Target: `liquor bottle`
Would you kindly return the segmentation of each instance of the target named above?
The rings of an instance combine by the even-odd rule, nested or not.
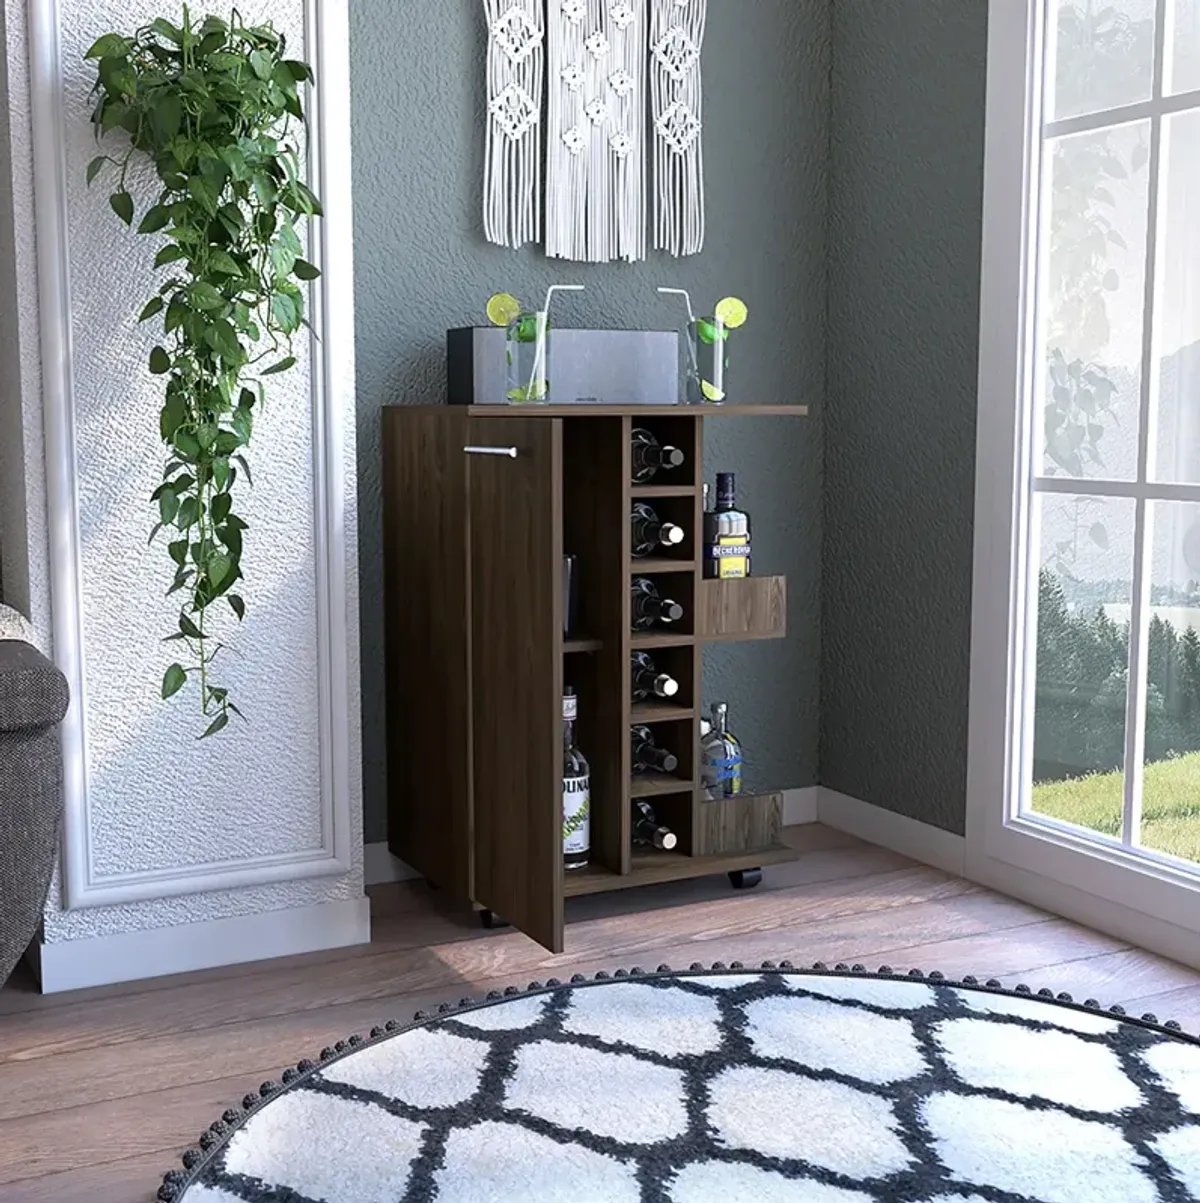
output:
[[[685,461],[684,452],[673,446],[660,444],[654,434],[647,430],[639,428],[632,431],[632,459],[633,483],[640,484],[649,482],[660,469],[673,469],[682,466]]]
[[[632,625],[634,630],[644,630],[652,627],[657,623],[668,624],[679,621],[683,616],[683,607],[674,600],[660,596],[653,582],[646,578],[640,577],[634,579],[631,586],[632,616]]]
[[[632,555],[639,558],[650,556],[664,548],[669,549],[678,546],[684,542],[686,536],[683,528],[673,523],[660,520],[655,510],[650,506],[643,503],[636,503],[631,516],[632,532]]]
[[[727,728],[728,707],[725,703],[712,705],[712,728],[703,741],[701,751],[701,785],[705,796],[711,800],[737,796],[742,792],[743,753],[740,741]]]
[[[751,576],[751,535],[749,515],[737,508],[736,497],[736,479],[733,473],[718,474],[716,510],[705,512],[704,528],[704,577],[711,579],[739,579]]]
[[[635,799],[633,805],[633,841],[635,845],[654,847],[663,851],[673,851],[678,843],[677,836],[667,827],[660,824],[652,806],[643,799]]]
[[[678,767],[678,759],[673,753],[657,745],[653,733],[649,727],[642,725],[631,728],[631,756],[632,772],[651,772],[674,773]]]
[[[570,871],[584,868],[589,864],[590,842],[590,768],[586,759],[575,745],[575,724],[578,712],[578,701],[573,687],[566,687],[563,700],[563,735],[564,753],[563,776],[563,842],[564,868]]]
[[[639,701],[652,697],[663,699],[671,698],[679,694],[680,685],[670,674],[658,672],[653,660],[647,653],[637,652],[631,656],[631,688],[633,701]]]

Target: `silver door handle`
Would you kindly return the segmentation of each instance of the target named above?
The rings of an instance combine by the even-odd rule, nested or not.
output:
[[[519,452],[517,447],[499,447],[467,446],[463,449],[466,454],[504,457],[512,459],[518,458]]]

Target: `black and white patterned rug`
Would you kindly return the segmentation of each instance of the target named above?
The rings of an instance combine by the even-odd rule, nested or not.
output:
[[[854,969],[797,971],[781,967],[640,971],[541,985],[443,1008],[405,1028],[393,1024],[323,1051],[213,1125],[159,1191],[165,1203],[904,1203],[1200,1203],[1200,1040],[1147,1018],[990,984]]]

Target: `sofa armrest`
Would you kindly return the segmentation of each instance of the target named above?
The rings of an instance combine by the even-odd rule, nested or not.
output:
[[[52,663],[31,645],[21,641],[0,639],[0,732],[48,728],[60,722],[68,709],[69,693],[65,677]]]

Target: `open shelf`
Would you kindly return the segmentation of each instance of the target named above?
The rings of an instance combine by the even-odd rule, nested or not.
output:
[[[564,653],[588,653],[603,650],[603,641],[597,639],[575,638],[564,640],[563,647]]]
[[[568,897],[605,892],[620,888],[624,878],[620,875],[602,866],[593,863],[582,869],[564,872],[564,896]]]
[[[694,497],[700,492],[699,487],[694,485],[636,485],[631,485],[631,495],[634,500],[645,500]]]
[[[656,648],[682,647],[694,645],[695,637],[691,635],[672,634],[665,631],[650,630],[632,634],[630,642],[632,650],[650,650]]]
[[[633,703],[630,713],[630,725],[649,724],[680,720],[689,720],[695,717],[695,708],[688,706],[675,705],[664,701],[641,701]]]
[[[694,790],[696,784],[693,780],[681,778],[672,774],[658,773],[637,773],[632,775],[630,785],[630,798],[648,797],[681,793]]]
[[[630,565],[631,573],[638,576],[647,576],[676,573],[694,573],[697,562],[693,559],[675,559],[663,557],[648,557],[646,558],[631,558]]]

